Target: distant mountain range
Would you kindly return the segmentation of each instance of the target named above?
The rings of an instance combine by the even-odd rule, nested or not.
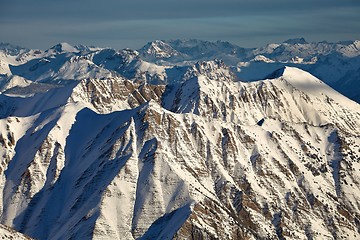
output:
[[[193,39],[189,40],[175,40],[165,41],[157,40],[149,43],[137,51],[128,49],[118,51],[111,49],[107,49],[83,46],[72,46],[66,43],[60,43],[45,51],[41,50],[31,50],[7,44],[0,44],[0,74],[7,74],[0,79],[1,85],[5,85],[10,80],[8,76],[18,76],[34,82],[50,83],[54,80],[77,80],[89,77],[96,78],[122,76],[129,79],[144,80],[150,83],[166,83],[178,77],[178,71],[186,71],[185,67],[200,61],[208,61],[216,59],[222,59],[238,77],[242,81],[252,81],[265,78],[268,74],[283,66],[294,66],[309,72],[324,81],[338,91],[355,101],[360,102],[360,41],[347,41],[335,43],[322,42],[316,43],[309,43],[303,38],[291,39],[279,44],[271,44],[258,48],[243,48],[227,42],[220,41],[212,42]]]
[[[147,61],[163,65],[167,65],[171,64],[180,65],[184,62],[191,62],[203,60],[212,60],[216,58],[221,59],[236,73],[240,80],[245,81],[252,81],[266,77],[266,75],[275,70],[284,66],[293,66],[307,71],[318,77],[337,90],[355,101],[360,102],[360,40],[334,43],[323,42],[315,43],[308,43],[302,38],[298,39],[291,39],[279,44],[269,44],[263,47],[250,49],[239,47],[230,43],[221,41],[213,42],[194,40],[155,41],[149,43],[139,50],[141,57]]]
[[[292,39],[280,44],[272,44],[256,49],[247,49],[225,42],[212,42],[191,40],[154,41],[137,50],[126,49],[120,50],[72,45],[61,43],[47,50],[32,50],[5,44],[0,45],[0,217],[0,237],[47,239],[343,239],[360,239],[360,105],[349,98],[359,101],[359,41],[334,43],[308,43],[303,39]],[[346,91],[347,97],[336,91],[330,85]]]

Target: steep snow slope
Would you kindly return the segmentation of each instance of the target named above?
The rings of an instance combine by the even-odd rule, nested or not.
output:
[[[221,61],[198,62],[188,68],[179,79],[165,86],[130,81],[120,77],[101,79],[86,79],[28,97],[17,97],[0,94],[0,154],[3,158],[0,166],[1,222],[37,239],[242,239],[322,239],[359,238],[360,218],[359,200],[360,192],[360,112],[358,104],[342,96],[313,76],[299,69],[286,67],[270,75],[269,79],[248,83],[238,82],[227,66]]]

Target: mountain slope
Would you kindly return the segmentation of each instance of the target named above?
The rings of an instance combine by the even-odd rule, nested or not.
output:
[[[37,239],[206,239],[307,239],[322,239],[359,238],[360,218],[359,200],[360,136],[360,106],[336,92],[313,76],[299,69],[286,67],[270,75],[268,79],[250,83],[239,82],[224,63],[218,60],[197,63],[188,68],[178,80],[165,85],[154,85],[125,79],[121,77],[75,81],[55,89],[25,97],[0,94],[0,153],[2,157],[0,187],[1,223]]]

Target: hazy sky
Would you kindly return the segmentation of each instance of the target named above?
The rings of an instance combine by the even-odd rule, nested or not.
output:
[[[155,39],[196,38],[206,40],[220,40],[229,41],[244,47],[256,47],[271,42],[282,42],[288,38],[303,37],[309,41],[332,41],[360,39],[360,0],[229,0],[93,0],[0,0],[0,42],[8,42],[26,47],[45,49],[59,42],[68,42],[72,44],[81,44],[115,48],[119,49],[127,47],[136,49]]]

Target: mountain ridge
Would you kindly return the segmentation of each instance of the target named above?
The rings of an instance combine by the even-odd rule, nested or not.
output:
[[[15,56],[7,55],[0,49],[0,74],[11,75],[18,75],[32,81],[43,82],[52,81],[56,78],[59,82],[66,80],[79,80],[86,77],[98,78],[112,76],[119,74],[127,78],[159,84],[166,84],[179,74],[178,72],[181,68],[188,67],[200,61],[208,61],[221,58],[242,81],[253,81],[264,78],[270,73],[284,66],[291,66],[300,68],[311,73],[320,79],[324,79],[329,85],[355,101],[360,102],[356,89],[360,87],[358,79],[358,74],[360,58],[359,41],[344,41],[335,43],[321,42],[308,42],[301,38],[296,39],[290,39],[281,43],[274,43],[258,48],[243,48],[227,42],[219,41],[213,42],[193,39],[185,40],[157,40],[149,43],[137,51],[128,49],[118,51],[113,49],[81,46],[72,46],[66,43],[62,43],[55,45],[46,51],[25,49],[21,50],[14,50]],[[63,44],[66,51],[58,51]],[[6,77],[0,77],[0,82],[6,79]],[[77,69],[82,73],[75,73]]]

